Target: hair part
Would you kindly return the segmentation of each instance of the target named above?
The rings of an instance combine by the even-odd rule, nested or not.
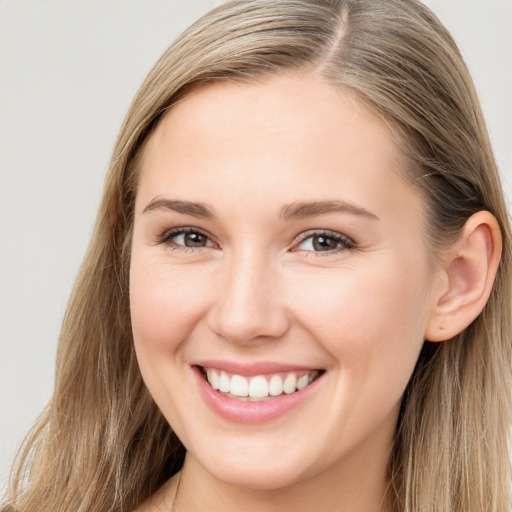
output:
[[[500,512],[509,508],[509,444],[511,371],[510,272],[510,225],[497,169],[473,83],[453,39],[432,12],[416,0],[235,0],[223,4],[197,21],[164,53],[141,86],[122,125],[112,157],[94,233],[65,315],[58,349],[55,394],[21,451],[17,468],[13,473],[9,502],[23,512],[50,510],[57,512],[104,510],[128,512],[151,494],[181,466],[185,451],[148,393],[138,369],[131,332],[128,289],[131,238],[139,165],[147,139],[167,111],[195,88],[215,81],[253,81],[281,73],[303,70],[313,73],[355,96],[396,130],[406,163],[406,180],[421,193],[426,205],[429,242],[436,252],[454,243],[467,219],[478,210],[488,210],[497,218],[502,231],[504,252],[491,296],[483,312],[465,331],[450,341],[434,345],[426,342],[404,397],[390,464],[390,480],[397,512],[429,512],[454,510]]]

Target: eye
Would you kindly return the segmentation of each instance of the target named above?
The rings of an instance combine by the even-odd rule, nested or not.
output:
[[[294,251],[323,252],[336,252],[341,250],[354,249],[355,245],[351,239],[344,235],[331,231],[321,231],[317,232],[313,232],[305,233],[299,244],[295,246]]]
[[[165,232],[158,240],[159,243],[165,243],[170,245],[177,249],[193,248],[216,247],[208,235],[194,228],[185,227]]]

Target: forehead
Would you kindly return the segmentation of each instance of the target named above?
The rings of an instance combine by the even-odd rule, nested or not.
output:
[[[355,97],[311,75],[285,75],[264,82],[250,83],[223,82],[198,88],[169,110],[148,140],[142,160],[138,197],[144,196],[147,201],[160,194],[188,195],[191,200],[214,200],[216,192],[229,188],[234,199],[239,196],[253,198],[263,194],[279,203],[296,201],[306,195],[314,199],[348,199],[355,202],[368,201],[366,188],[372,187],[375,193],[382,196],[386,185],[393,184],[392,196],[400,197],[402,189],[413,195],[412,189],[402,178],[402,159],[392,129]]]

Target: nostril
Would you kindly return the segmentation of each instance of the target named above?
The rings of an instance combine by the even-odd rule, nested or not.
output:
[[[223,308],[212,312],[208,322],[208,326],[216,335],[229,342],[243,345],[252,344],[256,342],[269,342],[282,337],[289,329],[289,320],[285,312],[278,307],[261,308],[255,307],[247,311]]]
[[[207,318],[207,324],[211,331],[225,340],[234,343],[243,345],[259,341],[269,341],[282,336],[288,330],[289,322],[286,308],[282,302],[281,289],[276,282],[280,276],[271,275],[265,259],[260,257],[256,258],[254,254],[248,256],[244,254],[233,257],[229,264],[228,275],[224,275],[222,281],[218,286],[214,301],[211,305]]]

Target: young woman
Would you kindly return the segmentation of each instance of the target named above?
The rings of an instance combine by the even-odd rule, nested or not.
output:
[[[33,511],[311,511],[503,511],[509,509],[508,433],[510,425],[510,226],[496,167],[472,83],[453,40],[430,11],[415,0],[239,0],[223,4],[190,27],[160,59],[140,89],[128,113],[115,147],[96,228],[67,312],[60,343],[55,394],[45,414],[28,439],[19,460],[6,510]]]

